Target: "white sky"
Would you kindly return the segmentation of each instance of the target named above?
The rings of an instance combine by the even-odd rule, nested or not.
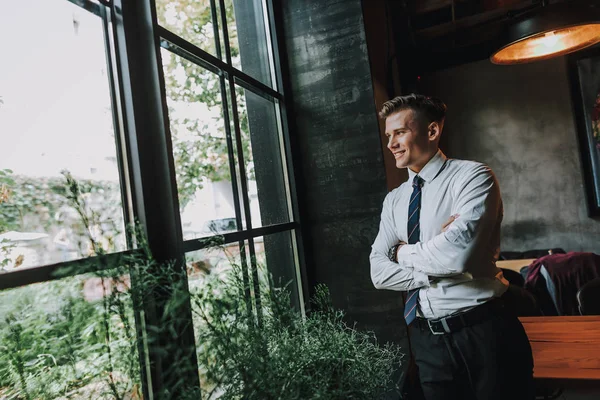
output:
[[[0,96],[4,103],[0,105],[0,168],[10,168],[17,174],[33,176],[59,176],[61,169],[68,169],[77,177],[118,181],[117,164],[110,159],[116,156],[112,127],[112,121],[102,25],[100,18],[64,0],[32,0],[26,1],[0,0],[0,35],[3,45],[0,61]]]

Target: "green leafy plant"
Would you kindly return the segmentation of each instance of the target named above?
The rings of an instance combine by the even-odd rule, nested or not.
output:
[[[7,291],[1,293],[0,350],[0,392],[10,399],[102,398],[125,399],[124,394],[133,392],[139,381],[135,371],[127,370],[129,355],[125,351],[129,342],[125,327],[112,311],[105,308],[103,299],[86,299],[82,294],[82,287],[99,279],[91,274],[54,282],[39,284]],[[114,302],[113,296],[107,293],[105,298]],[[108,357],[109,353],[115,355],[111,361]]]
[[[375,399],[394,384],[391,378],[402,357],[399,347],[389,344],[382,346],[377,344],[374,335],[353,329],[344,322],[344,313],[332,307],[327,287],[318,285],[313,302],[313,310],[305,318],[290,306],[290,292],[285,288],[275,288],[272,283],[262,290],[262,317],[248,311],[247,300],[241,295],[246,290],[242,267],[232,262],[232,268],[222,275],[209,277],[199,291],[192,296],[194,313],[197,317],[198,357],[203,377],[213,385],[204,385],[204,398],[249,399]],[[263,276],[269,276],[263,268]]]
[[[173,322],[182,303],[191,301],[201,387],[186,394],[186,398],[258,399],[374,399],[393,386],[392,377],[402,358],[401,350],[395,345],[378,345],[373,334],[358,331],[344,322],[344,314],[332,307],[326,286],[317,286],[310,313],[305,316],[292,308],[289,289],[275,286],[266,268],[259,266],[259,274],[250,274],[239,260],[230,255],[225,267],[202,272],[201,283],[190,290],[171,263],[160,264],[151,256],[140,227],[132,232],[140,251],[125,255],[108,268],[104,266],[94,273],[0,292],[0,394],[12,399],[126,399],[141,398],[138,341],[134,318],[134,304],[150,304],[153,295],[168,288],[165,310],[147,329],[172,338],[158,348],[164,354],[173,353],[177,361],[165,372],[176,379],[179,371],[189,367],[192,360],[174,346],[178,333]],[[91,232],[90,224],[100,222],[86,201],[85,188],[65,172],[65,196],[82,220],[95,256],[114,250]],[[221,237],[215,237],[213,247],[227,253]],[[258,276],[260,290],[256,291],[251,276]]]

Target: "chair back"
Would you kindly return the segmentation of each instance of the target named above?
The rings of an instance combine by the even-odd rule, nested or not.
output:
[[[582,286],[579,290],[576,295],[579,311],[581,315],[600,315],[600,278],[595,278]]]

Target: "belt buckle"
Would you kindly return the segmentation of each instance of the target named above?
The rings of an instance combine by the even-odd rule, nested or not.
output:
[[[443,335],[447,333],[451,333],[451,332],[445,318],[443,318],[438,321],[442,323],[442,326],[444,331],[443,332],[435,331],[432,326],[431,324],[431,320],[427,319],[427,324],[430,330],[433,335]]]

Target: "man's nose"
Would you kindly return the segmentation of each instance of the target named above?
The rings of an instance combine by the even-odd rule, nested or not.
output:
[[[396,141],[394,140],[393,136],[390,136],[388,140],[388,142],[387,146],[390,150],[396,147],[397,145]]]

